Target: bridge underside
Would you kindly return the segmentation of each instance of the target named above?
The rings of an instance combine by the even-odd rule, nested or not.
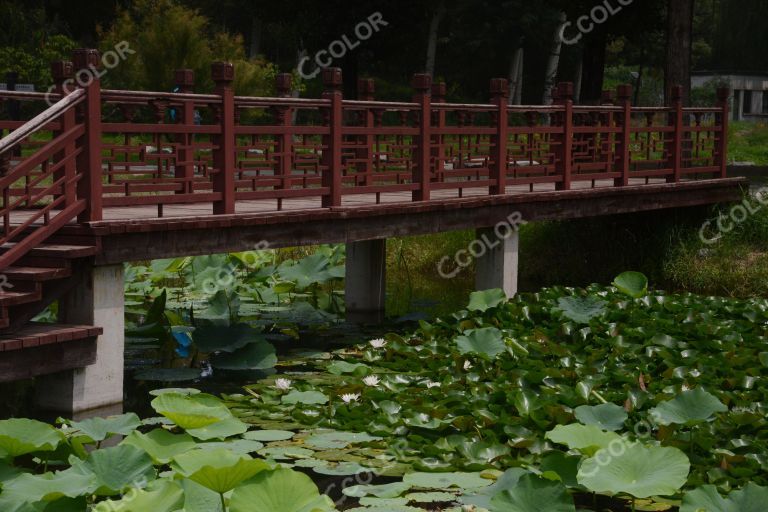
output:
[[[178,207],[171,216],[156,218],[156,208],[151,206],[106,208],[104,221],[64,228],[56,238],[64,241],[70,236],[81,242],[91,240],[100,248],[95,264],[102,265],[141,260],[242,251],[263,248],[266,242],[272,248],[330,243],[342,243],[494,226],[517,211],[526,222],[561,220],[725,203],[741,200],[746,184],[742,178],[683,182],[674,184],[661,183],[564,191],[539,191],[502,195],[439,199],[435,197],[427,203],[406,202],[411,198],[403,197],[402,202],[323,208],[313,204],[284,204],[284,211],[274,212],[274,201],[254,201],[238,203],[240,214],[211,216],[204,210],[211,205]],[[268,207],[272,210],[268,214],[259,210]]]

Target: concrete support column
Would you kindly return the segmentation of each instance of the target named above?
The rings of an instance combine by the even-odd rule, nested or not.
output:
[[[386,250],[386,239],[352,242],[346,244],[346,267],[345,290],[346,312],[347,321],[351,323],[380,323],[384,320],[385,306]]]
[[[113,408],[123,403],[124,343],[124,276],[123,265],[116,265],[92,267],[77,287],[59,301],[59,322],[68,324],[97,326],[103,328],[103,334],[97,339],[97,361],[93,365],[38,378],[36,384],[37,402],[42,409],[74,414],[99,408]]]
[[[483,241],[486,251],[476,259],[476,289],[479,291],[499,288],[503,289],[509,298],[516,296],[518,289],[519,230],[509,230],[502,239],[498,236],[494,228],[477,229],[477,240]]]

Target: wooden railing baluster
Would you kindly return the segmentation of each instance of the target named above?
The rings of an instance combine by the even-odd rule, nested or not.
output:
[[[492,139],[491,143],[493,146],[492,161],[490,169],[490,179],[495,182],[490,188],[490,194],[495,195],[504,194],[506,191],[506,179],[508,164],[507,150],[509,122],[508,115],[509,84],[507,80],[502,78],[491,80],[491,102],[497,107],[496,118],[496,132]]]
[[[81,152],[77,158],[77,168],[79,173],[84,175],[78,182],[77,189],[77,198],[85,200],[85,209],[78,217],[78,221],[82,223],[102,220],[102,134],[101,125],[102,121],[100,80],[97,72],[100,65],[100,55],[98,51],[93,49],[78,49],[73,52],[73,61],[76,77],[80,78],[80,85],[85,89],[86,97],[82,107],[82,121],[85,127],[85,134],[80,141]],[[83,78],[87,76],[87,83],[83,84]]]
[[[323,148],[322,164],[325,169],[322,178],[323,187],[328,188],[329,192],[322,197],[322,207],[327,208],[340,206],[342,193],[342,174],[343,112],[342,76],[340,68],[325,68],[323,72],[323,81],[325,88],[322,98],[330,101],[327,114],[327,120],[328,134],[323,137]]]
[[[728,144],[727,146],[730,116],[730,108],[729,101],[731,92],[729,88],[725,87],[717,89],[717,105],[721,110],[720,114],[715,116],[715,123],[720,125],[720,135],[717,139],[716,147],[717,163],[720,169],[719,174],[720,178],[727,178],[728,154]]]
[[[417,74],[413,76],[412,85],[415,90],[414,102],[419,104],[419,116],[418,123],[419,133],[413,142],[414,148],[413,176],[411,181],[419,187],[412,192],[412,201],[430,201],[431,167],[431,95],[432,77],[428,74]]]
[[[631,154],[632,114],[632,106],[631,102],[632,94],[632,85],[623,84],[618,86],[617,91],[617,105],[622,108],[622,113],[620,114],[621,130],[617,147],[616,171],[621,175],[614,180],[614,186],[628,186],[630,176]]]
[[[213,150],[213,161],[216,172],[213,178],[213,192],[220,194],[220,198],[213,203],[213,214],[235,214],[235,175],[236,153],[235,114],[234,94],[232,84],[234,77],[234,67],[232,63],[226,62],[213,62],[212,67],[212,77],[216,85],[215,92],[221,99],[218,112],[221,133],[215,137],[215,146]]]

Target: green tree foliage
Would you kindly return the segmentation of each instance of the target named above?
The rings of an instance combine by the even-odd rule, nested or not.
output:
[[[62,29],[57,23],[47,23],[44,9],[33,9],[22,7],[18,2],[2,1],[0,5],[0,79],[4,79],[6,73],[12,71],[18,72],[20,81],[34,84],[39,91],[51,84],[50,65],[51,61],[69,58],[71,51],[76,45],[75,41],[58,32]]]
[[[184,6],[174,0],[137,0],[129,9],[121,10],[110,29],[102,33],[101,50],[108,50],[124,40],[136,54],[128,55],[127,59],[106,75],[105,80],[109,86],[125,88],[151,90],[170,90],[174,87],[173,73],[175,69],[188,68],[195,70],[195,91],[210,91],[213,87],[210,72],[211,63],[218,60],[232,61],[235,66],[235,90],[238,94],[263,95],[272,93],[276,67],[262,59],[246,59],[242,37],[215,30],[207,18],[197,11]]]

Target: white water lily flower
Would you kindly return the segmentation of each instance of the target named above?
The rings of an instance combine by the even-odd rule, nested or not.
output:
[[[426,383],[426,387],[429,389],[437,387],[440,387],[441,385],[440,383],[431,381],[427,381]]]
[[[466,360],[463,365],[463,369],[466,370],[468,370],[472,368],[473,367],[472,363],[468,360]]]
[[[342,394],[340,398],[345,403],[349,404],[349,403],[358,401],[361,395],[360,394],[352,393],[348,393],[346,394]]]
[[[373,348],[380,349],[386,346],[387,342],[382,338],[377,338],[379,339],[374,339],[369,341],[369,343]]]
[[[279,378],[275,380],[275,387],[279,390],[286,390],[290,389],[292,385],[292,381],[289,379],[283,378]]]
[[[378,386],[380,382],[380,378],[378,376],[374,375],[369,375],[371,376],[368,376],[363,379],[363,383],[368,386],[373,387]]]

